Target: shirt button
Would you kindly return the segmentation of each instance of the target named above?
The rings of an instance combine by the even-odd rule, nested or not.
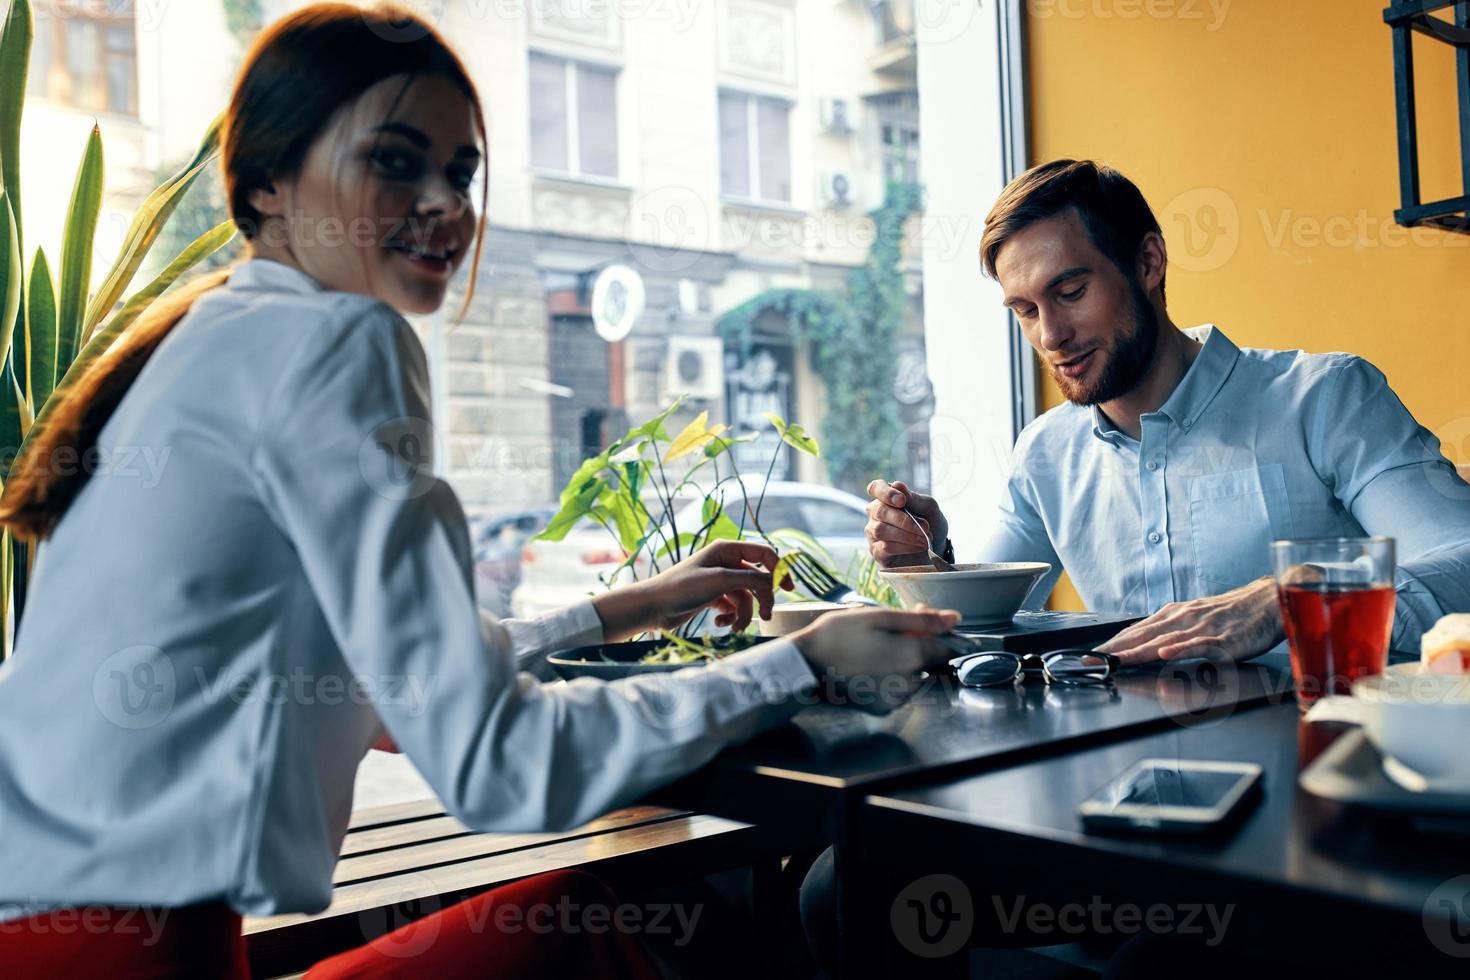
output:
[[[1183,427],[1187,429],[1191,427],[1192,423],[1192,418],[1185,418],[1182,423]]]
[[[1156,471],[1159,467],[1159,463],[1155,460],[1149,460],[1146,465],[1148,470],[1152,471]]]
[[[1150,543],[1157,544],[1162,540],[1162,535],[1156,531],[1148,533],[1148,539]]]

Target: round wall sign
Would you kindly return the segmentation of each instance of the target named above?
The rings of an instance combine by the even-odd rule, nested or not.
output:
[[[599,336],[611,343],[625,338],[644,309],[645,291],[643,280],[637,271],[624,265],[608,265],[598,275],[592,288],[591,309],[595,329]]]

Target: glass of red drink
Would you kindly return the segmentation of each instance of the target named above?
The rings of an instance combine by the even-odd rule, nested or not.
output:
[[[1282,618],[1289,645],[1297,701],[1304,708],[1325,694],[1348,694],[1354,679],[1381,672],[1385,669],[1395,610],[1395,549],[1392,537],[1276,541],[1271,544]]]

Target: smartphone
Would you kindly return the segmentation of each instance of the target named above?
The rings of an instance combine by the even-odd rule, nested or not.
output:
[[[1149,758],[1138,762],[1080,805],[1079,811],[1086,829],[1173,833],[1200,833],[1224,826],[1241,814],[1260,793],[1262,767],[1252,763],[1226,762]]]

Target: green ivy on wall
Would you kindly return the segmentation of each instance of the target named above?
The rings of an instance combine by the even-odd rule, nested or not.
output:
[[[849,271],[842,291],[786,288],[765,291],[723,315],[718,328],[726,342],[748,356],[754,344],[756,321],[769,311],[783,316],[794,341],[809,343],[813,368],[827,387],[827,412],[821,426],[823,453],[832,481],[838,486],[861,489],[872,478],[891,475],[891,450],[901,431],[899,410],[893,395],[897,338],[907,303],[901,261],[904,227],[909,217],[921,209],[921,188],[914,182],[889,182],[883,204],[868,214],[874,224],[874,239],[863,266]]]
[[[263,26],[263,13],[261,0],[221,0],[226,19],[226,26],[243,45],[248,43]]]

